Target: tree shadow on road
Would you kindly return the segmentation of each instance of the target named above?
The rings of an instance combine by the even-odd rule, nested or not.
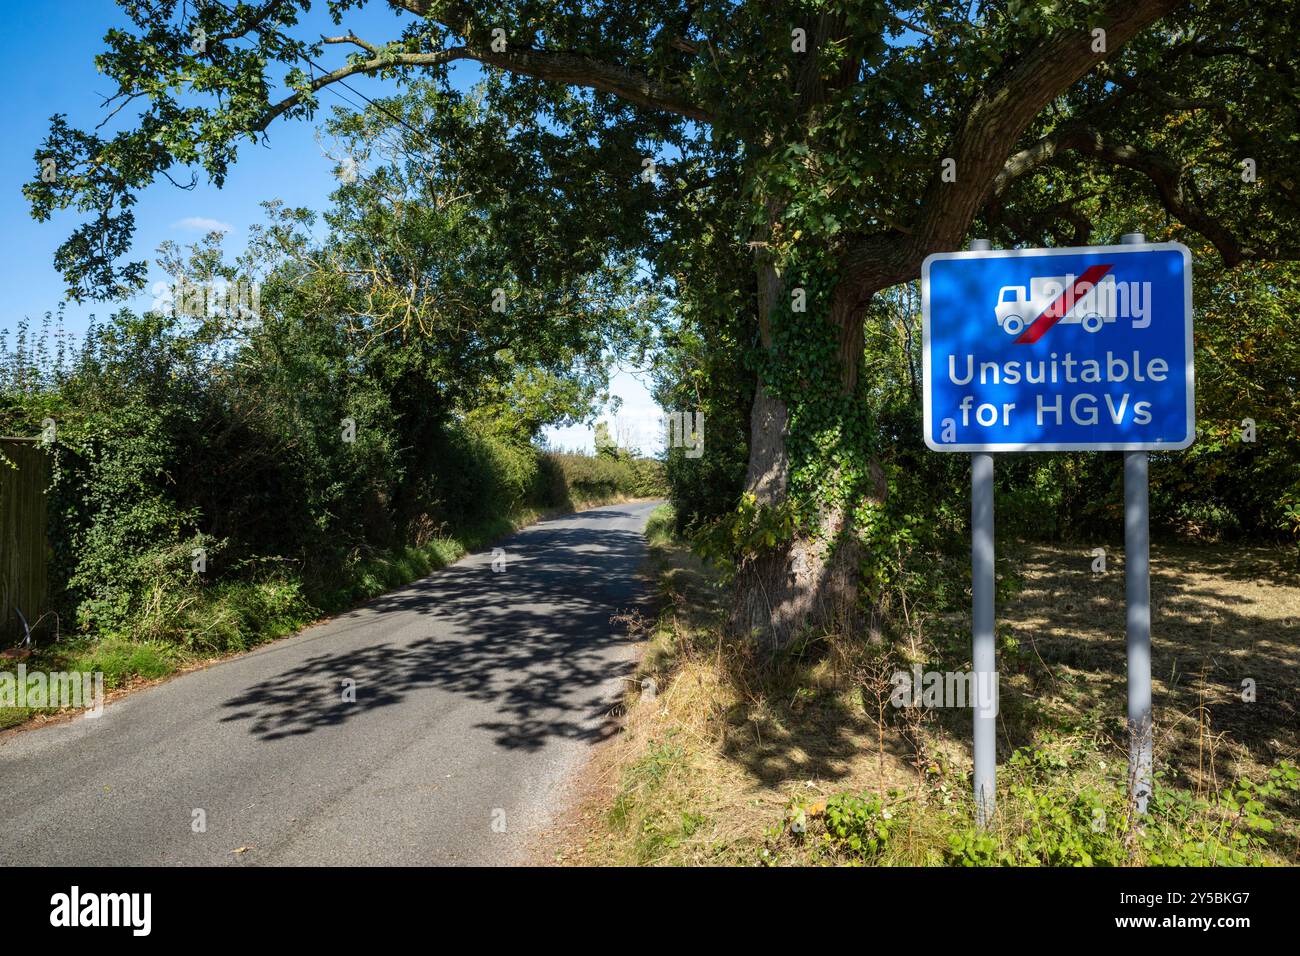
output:
[[[646,552],[643,537],[635,531],[560,526],[544,522],[503,543],[506,570],[494,573],[491,554],[480,554],[368,603],[321,626],[321,640],[344,647],[314,656],[226,701],[223,722],[247,721],[250,734],[266,741],[287,738],[362,719],[382,708],[403,705],[421,707],[431,720],[452,704],[446,693],[492,705],[493,716],[474,725],[491,733],[498,747],[532,752],[559,738],[595,743],[614,735],[618,726],[609,714],[619,694],[610,692],[611,681],[630,674],[635,663],[622,648],[633,639],[611,616],[636,606],[646,597],[638,571]],[[355,681],[355,703],[345,699],[345,681]],[[582,514],[587,520],[613,513],[594,511]]]

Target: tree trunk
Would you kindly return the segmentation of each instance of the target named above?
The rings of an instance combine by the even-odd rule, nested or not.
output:
[[[786,645],[804,629],[858,629],[862,620],[857,594],[862,546],[851,525],[852,501],[833,501],[818,510],[814,528],[797,528],[792,539],[745,560],[736,578],[730,616],[731,629],[771,651]],[[760,377],[752,406],[750,454],[745,487],[761,505],[777,506],[789,497],[792,464],[787,442],[791,413],[786,401],[772,393]],[[863,320],[871,293],[837,288],[826,317],[826,334],[835,337],[840,392],[850,397],[856,389],[863,348]],[[771,348],[773,318],[790,293],[763,250],[758,254],[760,338],[765,348]],[[883,472],[872,462],[868,493],[873,499],[884,500]],[[838,449],[822,449],[821,453],[831,455]]]
[[[733,631],[754,641],[767,650],[775,650],[787,644],[805,628],[828,628],[855,629],[859,621],[857,585],[859,546],[846,522],[847,509],[839,505],[823,510],[814,533],[797,529],[792,539],[747,560],[735,578],[730,623]],[[754,441],[766,447],[760,456],[751,451],[749,490],[763,503],[775,504],[785,499],[784,491],[774,494],[788,469],[783,439],[784,404],[766,395],[761,384],[756,395],[752,429]]]

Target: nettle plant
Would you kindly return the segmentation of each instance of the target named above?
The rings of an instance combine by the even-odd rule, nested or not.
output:
[[[1226,265],[1295,257],[1300,208],[1295,190],[1297,44],[1274,7],[1213,0],[1014,0],[982,4],[840,0],[640,0],[574,5],[525,0],[391,0],[399,18],[391,36],[364,36],[356,0],[336,0],[327,10],[344,29],[330,37],[306,26],[307,0],[240,3],[118,1],[134,26],[110,32],[97,65],[118,87],[105,106],[116,113],[104,130],[81,132],[56,115],[25,190],[37,219],[72,209],[86,217],[55,255],[73,294],[114,295],[143,281],[142,264],[129,261],[135,193],[183,168],[222,183],[242,144],[255,142],[276,122],[311,119],[325,90],[354,76],[427,77],[439,93],[419,127],[394,114],[393,127],[460,156],[469,184],[502,199],[486,212],[513,274],[526,286],[587,272],[609,258],[637,257],[688,307],[713,294],[717,275],[735,276],[732,292],[690,318],[728,333],[700,336],[727,364],[750,362],[748,459],[740,492],[796,518],[789,535],[763,547],[736,577],[731,624],[770,646],[860,606],[861,567],[879,567],[897,528],[880,517],[892,477],[888,459],[920,438],[888,428],[866,410],[875,385],[862,348],[875,297],[916,278],[927,254],[959,248],[975,233],[1001,244],[1056,245],[1118,239],[1093,228],[1118,197],[1141,196],[1157,214],[1123,226],[1159,238],[1184,228],[1201,234]],[[476,130],[448,119],[466,98],[465,79],[492,123]]]

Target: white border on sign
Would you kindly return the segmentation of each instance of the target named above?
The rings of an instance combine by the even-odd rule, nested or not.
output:
[[[923,333],[923,415],[924,441],[930,449],[941,452],[1042,451],[1172,451],[1188,448],[1195,439],[1194,372],[1191,252],[1182,242],[1151,243],[1040,249],[978,250],[931,254],[923,262],[921,273]],[[1181,251],[1183,262],[1185,328],[1186,438],[1178,443],[1160,442],[981,443],[975,444],[937,443],[933,439],[931,425],[931,400],[930,320],[929,274],[931,262],[940,260],[1095,254],[1110,255],[1171,250]]]

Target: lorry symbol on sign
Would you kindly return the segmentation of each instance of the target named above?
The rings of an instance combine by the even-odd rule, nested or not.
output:
[[[1132,318],[1134,328],[1144,328],[1150,324],[1150,282],[1116,282],[1114,275],[1107,275],[1095,284],[1082,282],[1074,275],[1031,278],[1027,298],[1024,285],[1007,285],[1000,289],[995,311],[997,323],[1009,336],[1019,336],[1026,328],[1073,289],[1073,302],[1068,297],[1063,305],[1069,309],[1058,321],[1062,324],[1080,324],[1088,333],[1095,333],[1119,318]]]

